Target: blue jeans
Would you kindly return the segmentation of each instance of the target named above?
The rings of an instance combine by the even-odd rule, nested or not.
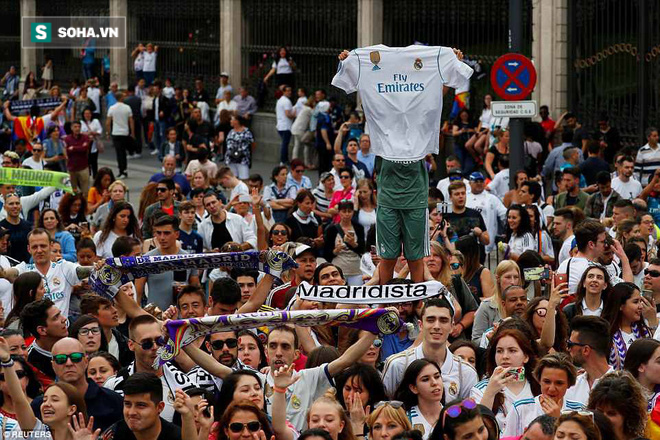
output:
[[[281,139],[280,158],[280,162],[284,164],[288,163],[288,149],[290,141],[292,135],[290,130],[282,131],[278,130],[278,134],[280,135]]]
[[[145,79],[146,83],[147,86],[151,85],[155,79],[156,75],[156,72],[149,72],[143,71],[143,78]]]
[[[83,76],[85,80],[87,80],[93,77],[94,77],[94,64],[92,63],[84,63],[82,64],[83,70]]]
[[[462,166],[462,169],[464,176],[468,176],[474,171],[475,165],[474,161],[471,155],[467,151],[464,146],[457,143],[454,143],[454,154],[458,157],[460,162]]]

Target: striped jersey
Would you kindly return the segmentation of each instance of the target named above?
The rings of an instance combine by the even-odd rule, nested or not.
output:
[[[656,170],[660,169],[660,148],[657,144],[655,150],[648,143],[640,148],[636,156],[634,167],[634,177],[645,187],[651,179]]]
[[[517,437],[522,435],[524,431],[535,418],[541,415],[545,414],[539,401],[540,396],[518,400],[513,405],[513,409],[508,415],[506,421],[506,427],[501,437]],[[561,411],[580,411],[586,407],[581,403],[569,400],[564,397],[563,403]]]
[[[496,415],[496,419],[499,425],[500,433],[504,432],[506,425],[506,419],[516,401],[534,398],[529,382],[525,379],[525,384],[520,393],[516,395],[506,387],[503,389],[504,399],[503,407],[498,409]],[[470,397],[474,399],[476,402],[480,403],[483,397],[485,391],[489,383],[489,377],[475,384],[470,393]]]
[[[407,412],[407,416],[412,426],[412,430],[418,430],[422,435],[423,440],[428,440],[432,432],[437,420],[430,422],[423,416],[419,409],[417,405],[415,405]]]

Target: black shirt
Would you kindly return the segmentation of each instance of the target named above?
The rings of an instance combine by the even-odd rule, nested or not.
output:
[[[233,241],[233,240],[226,226],[226,220],[220,223],[212,222],[213,226],[213,231],[211,241],[211,245],[212,249],[220,249],[225,243]]]
[[[599,172],[604,171],[609,172],[610,169],[608,163],[602,159],[598,157],[588,157],[579,167],[581,173],[585,178],[587,185],[592,185],[597,183],[597,176]]]
[[[475,227],[479,227],[484,232],[488,231],[481,213],[474,209],[466,207],[464,212],[460,214],[453,213],[445,214],[444,213],[443,218],[450,223],[451,227],[459,238],[464,236],[470,234]],[[485,260],[485,247],[479,242],[480,261],[482,265]],[[495,236],[490,239],[494,240]]]
[[[54,371],[52,367],[52,354],[41,348],[37,346],[37,345],[35,340],[28,348],[28,353],[27,360],[31,365],[42,373],[49,378],[54,380],[56,376]]]
[[[10,231],[10,245],[8,253],[9,256],[17,260],[25,262],[29,262],[31,257],[27,249],[28,243],[27,237],[32,228],[30,224],[24,220],[21,219],[18,225],[11,224],[7,219],[0,221],[0,226]]]
[[[101,436],[102,440],[134,440],[136,437],[127,425],[124,419],[122,419],[103,432]],[[177,426],[161,418],[160,417],[161,426],[161,430],[156,440],[181,440],[181,429]]]
[[[92,379],[87,379],[88,387],[84,396],[88,417],[94,416],[94,430],[99,429],[104,430],[123,418],[123,399],[121,395],[109,389],[100,387]],[[41,411],[40,407],[43,401],[43,395],[37,397],[32,401],[31,406],[36,417],[41,418]]]

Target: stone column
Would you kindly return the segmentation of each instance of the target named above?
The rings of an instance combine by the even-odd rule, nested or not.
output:
[[[128,26],[126,30],[127,34],[126,48],[114,48],[110,49],[110,82],[117,82],[120,89],[124,89],[128,88],[128,70],[129,66],[128,59],[128,55],[132,49],[128,47]],[[128,13],[127,8],[127,0],[109,0],[109,15],[119,17],[127,17]]]
[[[558,118],[560,114],[568,109],[568,44],[567,40],[568,20],[568,0],[545,0],[533,3],[533,34],[532,55],[537,72],[537,83],[531,99],[537,100],[539,105],[548,105],[553,119]]]
[[[358,8],[357,47],[363,47],[383,43],[383,0],[358,0]]]
[[[40,78],[40,74],[37,70],[37,49],[33,48],[21,48],[21,62],[20,66],[16,66],[19,71],[22,83],[30,71],[35,72],[38,78]],[[20,13],[21,17],[28,16],[36,16],[36,0],[20,0]]]
[[[241,86],[242,78],[242,58],[241,54],[242,36],[242,4],[241,0],[220,0],[220,67],[221,71],[226,71],[229,75],[229,81],[235,91]],[[213,87],[217,87],[216,83]]]

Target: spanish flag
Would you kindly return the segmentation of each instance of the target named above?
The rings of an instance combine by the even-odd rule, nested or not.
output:
[[[15,141],[19,139],[25,140],[28,151],[32,151],[32,143],[36,140],[42,140],[44,133],[44,122],[42,117],[34,118],[30,116],[20,116],[15,118],[13,126],[13,140]]]

